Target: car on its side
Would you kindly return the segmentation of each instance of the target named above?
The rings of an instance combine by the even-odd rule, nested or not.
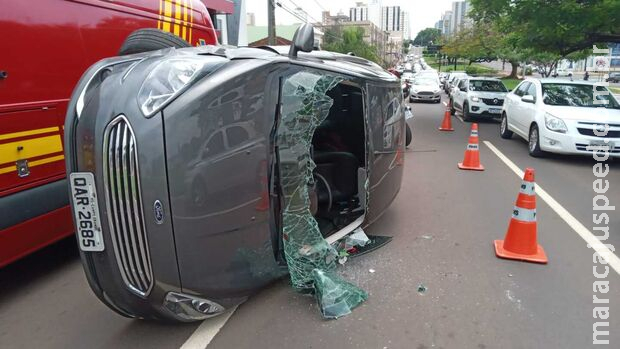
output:
[[[450,99],[450,107],[452,113],[459,112],[461,113],[464,121],[470,121],[473,117],[480,118],[500,118],[505,97],[508,92],[508,90],[501,80],[496,78],[470,77],[469,78],[460,80],[458,85]]]
[[[427,101],[431,101],[438,104],[441,100],[441,90],[438,78],[436,74],[422,74],[418,73],[414,78],[409,89],[409,102]]]
[[[570,154],[592,155],[596,147],[607,147],[611,157],[620,157],[620,105],[608,89],[604,85],[583,81],[560,81],[553,79],[526,79],[507,95],[503,107],[500,134],[503,139],[510,139],[514,133],[528,141],[528,149],[531,156],[538,157],[547,152]]]
[[[615,83],[619,83],[620,81],[620,72],[611,72],[610,74],[609,72],[608,78],[605,79],[606,82]]]
[[[399,79],[371,61],[350,55],[312,50],[314,42],[312,25],[305,24],[295,33],[292,47],[242,48],[211,46],[164,50],[105,59],[88,69],[77,85],[69,105],[64,129],[71,204],[82,264],[91,289],[101,301],[121,315],[134,318],[194,321],[220,314],[289,272],[283,248],[295,236],[333,244],[379,218],[398,194],[403,176],[405,144],[411,139]],[[298,252],[309,258],[317,254],[312,245]]]

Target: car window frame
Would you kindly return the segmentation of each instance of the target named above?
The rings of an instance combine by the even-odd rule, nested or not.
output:
[[[514,94],[519,97],[523,97],[529,88],[529,85],[533,84],[529,81],[524,81],[517,86],[514,91]],[[526,88],[521,94],[519,93],[524,86],[527,86],[527,90]]]

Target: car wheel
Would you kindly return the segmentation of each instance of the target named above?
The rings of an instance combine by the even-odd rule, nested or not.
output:
[[[507,116],[505,113],[502,116],[500,126],[500,134],[501,138],[505,139],[509,139],[512,137],[513,133],[508,127]]]
[[[133,32],[126,38],[121,47],[118,54],[121,55],[125,55],[146,52],[172,47],[177,48],[190,47],[191,45],[186,41],[178,36],[168,32],[153,28],[143,28]]]
[[[464,103],[463,106],[462,111],[463,117],[463,121],[470,121],[471,119],[469,112],[469,108],[467,103]]]
[[[409,125],[407,123],[406,126],[406,140],[405,145],[408,146],[409,146],[412,140],[412,133]]]
[[[452,99],[451,98],[449,102],[450,106],[450,111],[451,115],[455,115],[456,111],[454,107],[454,104]]]
[[[530,156],[535,157],[540,157],[544,155],[544,152],[541,150],[539,140],[540,138],[538,126],[535,124],[533,124],[530,129],[528,140],[528,148]]]

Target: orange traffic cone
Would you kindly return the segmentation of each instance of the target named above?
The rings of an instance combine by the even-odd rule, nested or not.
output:
[[[477,123],[473,123],[472,126],[468,144],[467,148],[465,152],[463,162],[458,163],[458,168],[462,170],[472,170],[483,171],[484,167],[480,163],[479,151],[478,134],[478,127]]]
[[[440,131],[454,131],[453,127],[452,129],[451,118],[451,114],[449,109],[446,109],[442,123],[440,127],[439,128]]]
[[[536,205],[534,174],[534,169],[527,168],[521,186],[505,238],[504,240],[494,240],[496,256],[503,258],[547,264],[548,260],[544,250],[537,242]]]

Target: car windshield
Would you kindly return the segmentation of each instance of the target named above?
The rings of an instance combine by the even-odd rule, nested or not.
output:
[[[419,78],[415,78],[413,82],[414,85],[438,85],[438,83],[437,79],[429,77],[417,77]]]
[[[596,86],[596,90],[599,94],[594,99],[594,85],[580,84],[547,83],[542,85],[543,103],[548,105],[559,106],[588,107],[604,107],[612,109],[620,109],[618,102],[612,97],[610,92],[604,86]]]
[[[469,80],[469,88],[471,91],[490,92],[507,92],[507,89],[501,81],[487,80]]]

